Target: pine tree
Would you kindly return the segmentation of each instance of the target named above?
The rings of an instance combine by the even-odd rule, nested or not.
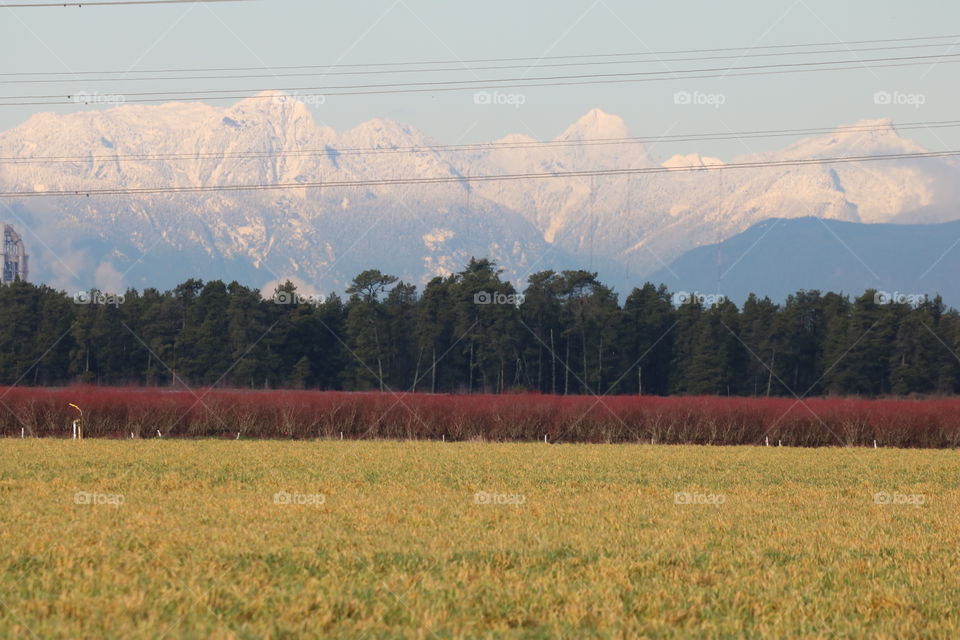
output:
[[[657,287],[647,282],[642,288],[635,288],[624,302],[620,327],[620,340],[622,355],[620,362],[621,377],[616,390],[621,393],[639,393],[665,395],[669,391],[670,363],[673,344],[676,337],[674,312],[670,294],[665,285]]]
[[[544,393],[557,393],[557,378],[558,356],[556,352],[556,342],[561,333],[561,313],[562,309],[559,292],[563,280],[555,271],[542,271],[531,275],[523,297],[523,303],[520,308],[520,320],[522,324],[523,346],[522,360],[524,385]]]
[[[384,274],[377,270],[367,270],[357,276],[348,288],[347,293],[351,296],[347,306],[346,330],[350,352],[353,357],[345,372],[345,378],[348,388],[361,390],[377,388],[382,391],[387,387],[385,362],[386,358],[387,319],[380,297],[386,293],[386,289],[398,281],[397,277]]]
[[[415,379],[411,386],[415,392],[421,386],[433,393],[446,389],[453,389],[457,387],[456,374],[463,369],[456,362],[460,354],[454,348],[452,333],[456,320],[452,299],[456,276],[451,276],[447,278],[435,277],[427,285],[419,301],[415,333],[418,354],[423,353],[424,372]]]
[[[307,356],[303,356],[295,363],[290,376],[289,381],[295,388],[302,389],[306,388],[312,374],[310,361]]]

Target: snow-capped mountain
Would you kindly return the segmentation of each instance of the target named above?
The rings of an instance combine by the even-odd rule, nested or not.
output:
[[[272,190],[28,198],[1,201],[9,207],[0,217],[20,228],[31,254],[32,278],[66,288],[169,286],[188,277],[235,279],[260,286],[290,277],[312,292],[339,290],[364,268],[379,268],[417,283],[460,268],[471,255],[495,258],[516,281],[541,268],[592,268],[622,292],[690,248],[726,239],[765,219],[813,216],[855,222],[941,222],[957,217],[959,167],[950,159],[925,160],[632,175],[411,185],[372,185]],[[341,133],[316,124],[307,107],[297,100],[260,95],[228,107],[175,103],[158,106],[130,106],[65,115],[39,114],[0,136],[0,156],[21,161],[0,163],[0,192],[309,183],[518,174],[624,168],[719,166],[723,161],[693,152],[658,162],[641,143],[581,144],[586,140],[627,138],[631,135],[622,119],[593,109],[548,146],[520,134],[501,139],[502,145],[451,149],[400,123],[378,118]],[[921,151],[917,144],[899,136],[890,121],[876,121],[869,132],[843,131],[803,140],[783,150],[734,160],[776,160]]]

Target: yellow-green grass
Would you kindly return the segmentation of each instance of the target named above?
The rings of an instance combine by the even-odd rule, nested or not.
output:
[[[960,455],[955,451],[905,450],[395,442],[63,441],[26,439],[0,441],[0,637],[75,638],[238,638],[285,637],[380,638],[801,637],[960,638]],[[876,504],[876,493],[922,497],[923,504]],[[522,504],[477,504],[475,494],[482,491],[521,497],[492,499]],[[723,504],[677,504],[689,495],[715,496],[692,499]]]

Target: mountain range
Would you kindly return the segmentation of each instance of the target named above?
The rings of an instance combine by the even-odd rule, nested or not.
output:
[[[690,152],[658,162],[649,146],[632,141],[591,145],[583,141],[628,139],[631,134],[622,119],[594,108],[547,146],[523,135],[509,135],[497,144],[452,148],[392,119],[374,119],[341,133],[316,123],[309,109],[298,100],[261,94],[224,108],[195,102],[122,107],[66,114],[40,113],[0,136],[0,192],[78,191],[80,195],[0,199],[0,218],[20,229],[31,256],[31,279],[67,289],[170,286],[190,277],[219,278],[265,287],[290,277],[308,292],[342,291],[356,273],[375,267],[417,284],[461,268],[472,255],[494,258],[504,269],[504,277],[522,283],[527,274],[544,269],[586,268],[622,292],[657,275],[690,250],[728,240],[771,219],[820,218],[865,227],[879,223],[902,225],[944,223],[958,217],[960,165],[951,158],[702,171],[680,170],[631,175],[470,182],[471,176],[723,165],[722,161]],[[861,127],[803,139],[779,151],[747,154],[730,163],[922,152],[924,147],[899,135],[891,120],[858,122]],[[103,195],[82,195],[87,190],[303,183],[314,186],[292,189]],[[322,183],[453,176],[457,180],[440,184],[315,186]],[[808,254],[811,261],[821,260],[813,246]]]
[[[875,290],[877,300],[883,302],[901,301],[915,303],[940,295],[947,304],[960,309],[960,283],[955,275],[960,271],[960,221],[935,224],[862,224],[808,217],[804,218],[766,220],[723,242],[690,250],[667,267],[651,275],[651,281],[665,284],[673,291],[694,295],[721,295],[740,304],[752,293],[759,292],[778,302],[801,290],[828,290],[858,296],[869,289]]]

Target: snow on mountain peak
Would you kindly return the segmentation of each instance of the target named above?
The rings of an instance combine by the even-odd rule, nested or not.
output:
[[[837,131],[842,131],[846,128],[853,127],[876,127],[885,129],[895,133],[893,119],[889,117],[873,119],[864,119],[859,121],[852,125],[841,125],[837,127]]]
[[[556,139],[566,140],[624,138],[630,136],[629,128],[623,119],[618,116],[609,114],[598,108],[594,108],[574,123],[562,134]]]
[[[914,152],[924,151],[923,147],[914,141],[900,137],[891,118],[861,120],[853,124],[839,126],[831,133],[801,140],[787,148],[783,153],[790,157],[822,157],[833,156],[838,157],[846,155],[857,156],[876,154]]]
[[[345,132],[341,135],[341,139],[351,145],[379,148],[393,148],[425,144],[429,141],[418,131],[409,126],[387,118],[374,118],[360,124]]]
[[[79,255],[84,262],[76,270],[90,277],[134,264],[138,284],[157,285],[157,278],[174,276],[169,265],[176,261],[177,275],[260,279],[266,271],[303,276],[325,291],[341,286],[380,255],[379,267],[413,281],[455,269],[471,255],[490,255],[517,275],[555,246],[558,268],[581,268],[600,255],[611,256],[596,269],[642,274],[695,245],[735,234],[766,218],[812,216],[886,223],[904,216],[953,218],[960,193],[957,166],[944,160],[851,163],[835,166],[773,167],[726,172],[676,171],[547,180],[489,180],[416,186],[399,193],[394,187],[361,183],[384,177],[488,176],[651,167],[722,166],[721,160],[694,153],[675,155],[661,164],[649,157],[644,145],[628,141],[590,145],[579,141],[629,138],[631,134],[623,119],[593,108],[549,145],[521,134],[467,150],[446,148],[409,125],[378,117],[339,133],[314,121],[306,98],[267,91],[230,106],[184,103],[38,115],[0,136],[0,156],[77,156],[84,161],[0,166],[0,186],[9,191],[80,190],[92,188],[279,184],[360,180],[358,187],[185,195],[172,199],[167,194],[13,202],[37,222],[38,237],[64,255]],[[892,120],[866,120],[756,156],[773,160],[894,153],[922,148],[899,135]],[[414,146],[418,152],[348,153],[352,148],[398,150]],[[138,259],[159,233],[165,241],[140,264]],[[109,157],[150,153],[150,161]],[[209,271],[210,256],[220,261],[222,271]],[[61,277],[49,267],[39,277]]]
[[[901,140],[890,117],[879,119],[865,119],[852,124],[839,126],[828,136],[823,137],[847,141],[863,139],[876,140],[882,139]]]
[[[272,120],[276,124],[284,122],[292,122],[301,121],[306,123],[313,124],[312,114],[306,104],[296,96],[291,96],[279,91],[267,90],[256,94],[237,103],[225,110],[226,117],[234,119],[252,118]]]
[[[672,169],[678,169],[694,167],[721,166],[725,164],[721,159],[702,155],[698,153],[684,154],[676,154],[661,164],[661,166]]]
[[[526,144],[536,143],[539,141],[529,135],[513,133],[496,140],[494,144],[503,144],[507,145]]]

